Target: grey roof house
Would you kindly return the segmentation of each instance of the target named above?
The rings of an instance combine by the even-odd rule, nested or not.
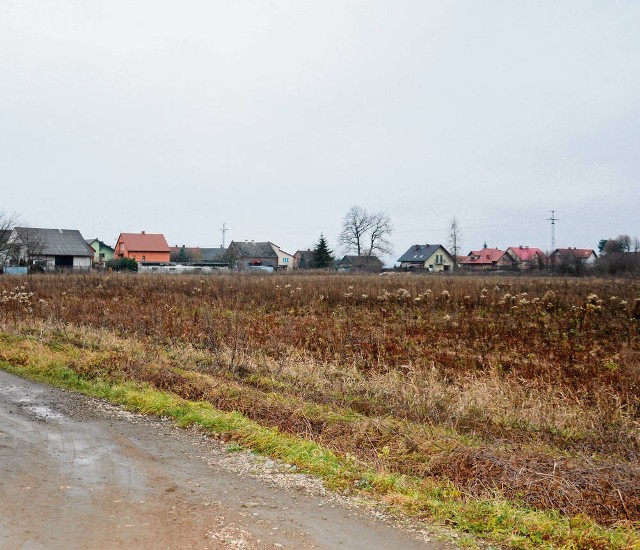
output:
[[[17,227],[13,231],[10,239],[14,246],[14,252],[11,262],[15,265],[32,265],[40,267],[46,271],[51,271],[61,269],[90,270],[95,251],[89,246],[78,230]]]
[[[379,272],[383,270],[383,263],[378,257],[374,256],[345,255],[343,258],[336,263],[336,267],[339,272]]]
[[[398,260],[402,269],[422,269],[430,271],[449,271],[453,269],[454,264],[454,260],[450,253],[440,244],[427,244],[423,245],[417,244],[410,247]]]
[[[249,270],[256,267],[267,267],[278,268],[278,255],[274,250],[270,242],[261,242],[247,241],[243,242],[239,241],[232,241],[229,246],[226,253],[226,259],[229,263],[230,268],[240,270]]]

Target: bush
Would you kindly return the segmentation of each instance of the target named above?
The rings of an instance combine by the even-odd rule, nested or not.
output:
[[[129,271],[138,272],[138,264],[136,260],[128,258],[119,258],[106,261],[105,267],[114,271]]]

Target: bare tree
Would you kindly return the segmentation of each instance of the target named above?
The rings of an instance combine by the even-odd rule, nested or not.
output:
[[[15,227],[17,238],[12,244],[11,252],[11,262],[17,265],[39,265],[43,262],[41,257],[44,249],[44,245],[36,229],[25,227]]]
[[[461,245],[462,233],[460,228],[456,217],[454,216],[451,221],[450,225],[449,238],[448,245],[454,261],[453,266],[453,270],[457,264],[457,258],[460,254]]]
[[[11,239],[13,230],[19,222],[19,218],[16,214],[12,214],[0,209],[0,265],[6,264],[10,258],[14,256],[14,245]]]
[[[391,254],[393,251],[392,246],[388,238],[393,229],[390,217],[385,212],[379,212],[370,215],[370,227],[368,235],[368,247],[365,254],[370,257]]]
[[[365,240],[365,236],[370,230],[372,226],[372,222],[371,217],[365,208],[353,205],[343,218],[342,231],[339,237],[339,244],[343,246],[346,251],[355,251],[358,256],[362,255]]]

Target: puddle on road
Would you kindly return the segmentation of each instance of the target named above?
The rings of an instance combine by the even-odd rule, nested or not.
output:
[[[36,417],[44,419],[59,419],[64,418],[62,414],[57,412],[46,406],[42,405],[30,405],[25,407],[28,410],[33,413]]]

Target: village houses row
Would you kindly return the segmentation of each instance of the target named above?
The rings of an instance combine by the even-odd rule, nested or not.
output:
[[[290,254],[272,242],[232,241],[227,248],[204,248],[170,247],[162,233],[120,233],[114,248],[97,238],[85,240],[78,230],[16,227],[10,230],[0,232],[0,264],[7,273],[26,272],[26,265],[36,265],[47,271],[66,269],[88,270],[92,267],[101,268],[110,260],[125,258],[137,261],[140,271],[171,272],[228,269],[243,271],[256,270],[268,271],[277,270],[308,269],[313,266],[313,251],[309,249]],[[556,249],[548,256],[539,248],[524,246],[513,246],[503,250],[485,247],[454,258],[442,244],[417,244],[410,247],[397,261],[401,269],[415,271],[450,272],[458,268],[469,270],[533,270],[568,264],[592,265],[598,259],[594,250],[572,248]],[[336,260],[333,267],[338,271],[349,272],[357,271],[380,272],[384,268],[381,260],[376,257],[346,255]]]

